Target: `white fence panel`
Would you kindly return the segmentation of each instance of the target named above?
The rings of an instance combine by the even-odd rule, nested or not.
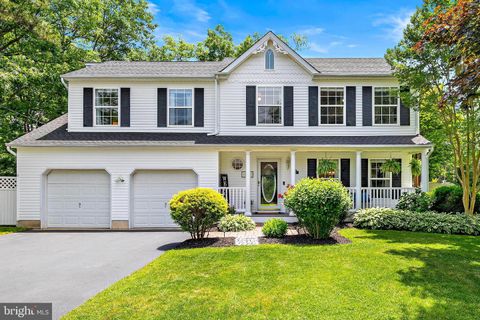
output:
[[[16,177],[0,177],[0,225],[15,225],[16,223]]]

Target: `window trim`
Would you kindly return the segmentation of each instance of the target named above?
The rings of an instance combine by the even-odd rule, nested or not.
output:
[[[381,85],[377,86],[372,86],[372,126],[386,127],[395,126],[399,126],[400,120],[400,95],[398,95],[397,104],[397,119],[396,123],[384,124],[376,124],[375,121],[375,89],[378,88],[397,88],[399,93],[400,93],[400,87],[398,86]]]
[[[256,95],[255,93],[256,101],[256,126],[265,127],[273,127],[284,126],[284,118],[283,114],[284,108],[284,90],[283,85],[277,85],[264,84],[260,85],[257,85],[256,88]],[[259,118],[258,114],[259,110],[258,95],[260,86],[261,87],[277,87],[281,89],[280,92],[281,97],[280,114],[280,119],[281,119],[280,123],[259,123]]]
[[[371,188],[392,188],[392,184],[393,174],[390,172],[388,173],[389,177],[387,178],[382,179],[378,178],[372,178],[375,180],[389,180],[390,184],[390,186],[388,187],[372,187],[371,180],[372,182],[371,172],[372,168],[371,165],[372,161],[375,162],[384,162],[388,159],[382,158],[369,158],[368,161],[368,187]]]
[[[93,90],[93,111],[92,109],[93,115],[93,127],[120,127],[121,125],[121,88],[119,87],[94,87]],[[102,90],[104,89],[113,89],[117,90],[118,94],[118,107],[117,105],[118,113],[118,124],[116,125],[112,124],[108,125],[97,124],[97,120],[96,113],[97,108],[114,108],[111,106],[96,106],[96,90]]]
[[[276,71],[275,70],[275,60],[276,58],[274,50],[270,49],[272,48],[268,48],[265,50],[264,59],[264,70],[268,72]],[[269,69],[267,67],[267,53],[269,50],[272,54],[273,60],[273,68]]]
[[[327,85],[329,86],[318,86],[318,126],[328,126],[326,127],[335,126],[339,127],[343,126],[346,126],[346,85],[344,86],[341,85],[337,86],[331,85]],[[321,123],[321,106],[322,108],[321,101],[321,89],[324,88],[343,88],[343,96],[344,94],[343,103],[343,123],[339,124],[325,124]]]
[[[167,87],[167,127],[178,128],[190,128],[194,127],[195,122],[195,95],[194,88],[190,86],[185,86],[181,87]],[[192,113],[192,124],[190,125],[174,125],[170,124],[170,90],[179,90],[177,89],[187,90],[191,90],[192,94],[192,107],[191,105]],[[178,107],[181,108],[187,109],[186,107]]]

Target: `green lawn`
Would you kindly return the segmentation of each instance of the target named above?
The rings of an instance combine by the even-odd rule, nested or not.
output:
[[[341,233],[352,240],[353,244],[329,246],[305,246],[265,245],[253,247],[215,248],[170,251],[145,267],[107,289],[67,315],[65,319],[480,319],[480,237],[442,235],[389,231],[369,231],[345,228]]]
[[[11,233],[20,232],[27,230],[26,228],[20,227],[1,227],[0,225],[0,235],[3,235]]]

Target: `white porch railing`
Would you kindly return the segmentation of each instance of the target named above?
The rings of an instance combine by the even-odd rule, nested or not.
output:
[[[246,188],[244,187],[220,187],[216,189],[219,193],[223,195],[229,204],[229,206],[234,207],[237,212],[245,212],[246,210]]]
[[[0,225],[15,225],[16,223],[16,177],[0,177]]]
[[[364,186],[361,190],[361,209],[377,207],[389,208],[393,208],[397,205],[400,198],[402,194],[406,193],[410,193],[414,192],[415,188],[390,188],[386,187],[382,188],[376,188],[370,187],[366,188]],[[347,188],[351,196],[354,203],[352,209],[355,208],[356,191],[356,187]]]

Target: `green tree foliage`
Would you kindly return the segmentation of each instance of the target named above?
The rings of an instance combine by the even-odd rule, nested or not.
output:
[[[227,57],[235,57],[235,46],[233,42],[233,38],[231,34],[225,30],[222,25],[218,25],[213,29],[208,29],[207,37],[204,41],[197,43],[196,53],[197,59],[201,61],[220,61]]]
[[[480,169],[480,109],[478,104],[480,80],[479,71],[480,56],[478,43],[479,39],[480,11],[478,2],[469,0],[454,2],[443,0],[429,0],[411,17],[411,22],[404,32],[403,38],[396,47],[387,51],[386,57],[394,69],[402,85],[410,86],[411,92],[405,98],[411,101],[410,105],[416,105],[427,110],[427,115],[435,118],[433,123],[441,124],[440,129],[450,145],[445,149],[452,153],[453,168],[459,182],[462,186],[464,196],[463,200],[465,212],[473,215],[475,204],[475,195],[478,188]]]

